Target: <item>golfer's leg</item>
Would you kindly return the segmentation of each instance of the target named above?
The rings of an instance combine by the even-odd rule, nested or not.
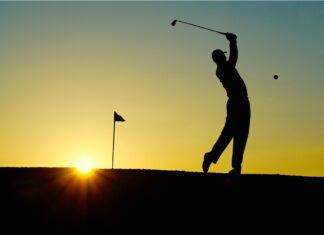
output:
[[[226,122],[226,123],[221,133],[221,134],[210,152],[210,154],[212,157],[212,162],[215,163],[216,163],[223,152],[230,142],[233,136],[233,131],[231,125],[231,120],[227,119]]]
[[[243,159],[243,157],[247,141],[249,133],[250,119],[250,112],[249,108],[248,108],[245,115],[241,118],[239,128],[236,128],[233,140],[233,148],[232,163],[232,167],[235,169],[240,169]]]
[[[235,169],[240,169],[243,159],[244,151],[246,146],[248,135],[248,131],[244,133],[240,133],[234,136],[233,141],[233,148],[232,163],[232,167]]]

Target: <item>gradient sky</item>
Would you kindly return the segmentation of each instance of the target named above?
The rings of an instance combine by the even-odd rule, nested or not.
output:
[[[324,176],[324,112],[323,108],[324,68],[324,2],[10,2],[0,2],[0,166],[25,167],[71,167],[80,158],[89,157],[97,168],[111,168],[113,115],[114,110],[127,120],[116,124],[115,168],[130,168],[193,171],[201,172],[201,165],[204,153],[210,150],[221,132],[226,116],[226,93],[215,74],[216,67],[211,58],[211,52],[217,48],[228,50],[228,41],[221,35],[179,23],[174,28],[170,24],[173,19],[183,20],[221,31],[237,33],[239,54],[237,69],[247,84],[252,112],[250,134],[244,157],[242,174],[280,174],[310,176]],[[232,142],[216,164],[211,166],[210,172],[228,172],[231,168]],[[279,76],[278,80],[272,79],[275,74]]]

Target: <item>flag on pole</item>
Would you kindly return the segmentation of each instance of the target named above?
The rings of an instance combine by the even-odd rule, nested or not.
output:
[[[114,111],[114,121],[113,125],[114,123],[113,128],[113,140],[112,155],[112,169],[114,169],[114,153],[115,137],[115,122],[117,121],[124,122],[125,120],[125,119]]]
[[[126,120],[121,116],[115,112],[114,113],[114,122],[119,121],[123,122],[124,121]]]

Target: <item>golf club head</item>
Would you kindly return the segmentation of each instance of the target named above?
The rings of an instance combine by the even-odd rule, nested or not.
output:
[[[172,26],[176,26],[175,25],[177,21],[178,20],[173,20],[171,24]]]

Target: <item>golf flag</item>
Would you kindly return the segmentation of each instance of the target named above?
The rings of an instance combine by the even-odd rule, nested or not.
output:
[[[112,169],[114,169],[114,153],[115,137],[115,122],[117,121],[124,122],[125,120],[125,119],[114,111],[114,116],[113,131],[113,139],[112,154]]]
[[[126,120],[121,116],[115,112],[114,113],[114,122],[119,121],[123,122],[124,121]]]

